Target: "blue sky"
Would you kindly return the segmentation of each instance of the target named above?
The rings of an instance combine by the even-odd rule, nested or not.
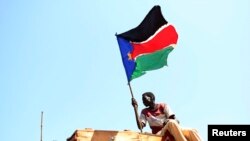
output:
[[[24,0],[0,0],[0,6],[0,126],[1,140],[12,140],[29,141],[40,140],[40,121],[41,111],[44,111],[43,132],[43,141],[64,141],[77,129],[92,128],[98,130],[129,130],[138,131],[131,101],[131,97],[117,42],[114,33],[121,33],[137,26],[154,5],[160,5],[165,18],[176,27],[179,37],[177,47],[170,53],[168,61],[169,66],[161,69],[149,72],[145,75],[131,81],[133,93],[139,104],[139,110],[143,108],[141,100],[141,93],[151,91],[155,93],[157,102],[167,102],[176,114],[182,126],[196,128],[204,140],[207,141],[207,124],[250,124],[250,95],[250,58],[249,54],[250,50],[250,2],[246,0],[191,0],[187,1],[177,0],[138,0],[114,1],[94,0],[90,1],[76,0],[44,0],[40,1]],[[149,132],[148,126],[142,131]]]

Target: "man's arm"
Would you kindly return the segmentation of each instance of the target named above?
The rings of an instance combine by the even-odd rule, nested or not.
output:
[[[142,123],[140,119],[139,116],[137,120],[136,118],[137,122],[138,129],[140,129],[146,126],[146,125],[143,121]],[[136,99],[134,98],[132,98],[131,101],[133,107],[137,109],[138,109],[138,105]],[[137,113],[136,112],[136,114],[137,114]]]
[[[171,115],[170,117],[169,115],[169,119],[176,119],[176,116],[175,115]]]
[[[164,121],[164,126],[168,121],[169,119],[173,119],[177,121],[177,123],[180,123],[178,119],[176,117],[174,113],[171,109],[169,105],[165,104],[164,107],[164,112],[166,116],[167,119]]]

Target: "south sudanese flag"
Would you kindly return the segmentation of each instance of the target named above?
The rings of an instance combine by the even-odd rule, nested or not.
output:
[[[124,67],[125,69],[128,81],[129,82],[134,79],[139,77],[146,73],[146,71],[155,70],[167,66],[167,60],[169,53],[173,50],[177,43],[178,35],[173,25],[169,24],[164,18],[161,12],[160,6],[154,6],[149,12],[140,24],[136,27],[130,30],[120,34],[116,35],[120,50]]]

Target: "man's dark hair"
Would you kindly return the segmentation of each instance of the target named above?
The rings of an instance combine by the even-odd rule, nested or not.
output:
[[[148,96],[153,100],[155,100],[155,95],[151,92],[145,92],[145,94],[144,92],[142,96],[145,97],[143,96]]]

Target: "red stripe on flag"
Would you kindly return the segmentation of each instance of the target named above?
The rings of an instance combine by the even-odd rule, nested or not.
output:
[[[156,51],[160,50],[166,47],[167,47],[172,44],[176,44],[177,43],[178,35],[175,29],[172,25],[168,25],[164,27],[159,29],[156,33],[156,34],[151,37],[147,40],[143,42],[139,43],[132,43],[133,48],[134,48],[131,54],[131,57],[134,59],[139,55],[147,53],[152,53]]]

